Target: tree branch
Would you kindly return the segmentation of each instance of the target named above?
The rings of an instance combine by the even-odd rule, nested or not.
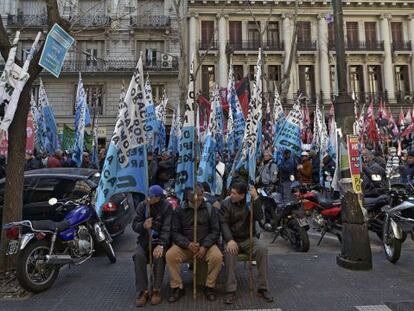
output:
[[[4,60],[6,61],[8,57],[9,51],[11,47],[8,36],[3,24],[2,16],[0,14],[0,51],[2,55]]]

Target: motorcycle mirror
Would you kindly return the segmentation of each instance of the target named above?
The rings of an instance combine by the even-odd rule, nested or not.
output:
[[[289,177],[290,181],[293,181],[291,182],[295,181],[295,176],[294,175],[290,175]]]
[[[100,172],[96,172],[94,175],[94,177],[99,178],[101,176]]]
[[[371,177],[372,181],[376,181],[377,182],[382,180],[382,179],[381,175],[377,174],[372,174]]]
[[[52,206],[57,204],[58,201],[57,198],[51,198],[48,200],[48,204]]]

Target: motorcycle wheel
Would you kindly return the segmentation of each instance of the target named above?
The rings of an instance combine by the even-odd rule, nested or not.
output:
[[[383,239],[383,244],[385,253],[387,260],[391,262],[392,263],[396,263],[399,259],[401,254],[401,250],[402,240],[396,238],[392,229],[391,224],[388,224],[388,226],[384,226]],[[387,233],[385,228],[389,228]]]
[[[38,293],[46,290],[52,286],[58,275],[60,266],[54,265],[49,265],[45,264],[46,256],[50,252],[50,247],[48,241],[35,241],[26,246],[26,247],[18,256],[16,271],[17,271],[17,279],[23,288],[31,292]]]
[[[294,247],[295,251],[302,252],[308,252],[310,247],[310,243],[309,238],[307,231],[304,227],[300,227],[299,223],[295,220],[291,220],[289,225],[290,229],[295,241],[290,240],[293,247]]]
[[[101,242],[101,246],[105,252],[108,258],[111,263],[116,263],[117,259],[113,248],[111,244],[111,243],[106,240],[105,240]]]

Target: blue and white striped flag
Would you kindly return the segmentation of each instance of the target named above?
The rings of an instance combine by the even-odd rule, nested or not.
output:
[[[152,89],[148,75],[145,84],[145,93],[144,91],[145,97],[146,116],[145,123],[145,129],[147,137],[148,149],[149,151],[156,152],[155,147],[155,138],[157,123],[155,111],[155,107],[153,102],[152,93]]]
[[[194,189],[195,182],[194,178],[195,168],[194,148],[195,138],[195,121],[194,117],[195,105],[194,76],[194,55],[192,55],[192,60],[190,66],[190,70],[187,100],[184,109],[185,110],[180,139],[179,152],[175,187],[175,191],[178,198],[183,199],[183,196],[185,189]]]
[[[142,61],[142,52],[141,55],[122,104],[121,103],[118,118],[110,144],[102,171],[101,177],[97,191],[96,210],[100,215],[103,204],[107,202],[115,194],[125,192],[135,192],[147,195],[148,189],[148,175],[145,124],[145,114],[146,112],[144,98],[143,68]]]
[[[82,154],[84,150],[84,137],[86,122],[86,108],[87,110],[86,94],[83,86],[83,82],[81,77],[81,73],[79,71],[79,78],[77,90],[75,109],[75,140],[73,150],[73,158],[79,168],[82,162]]]
[[[165,149],[166,141],[166,132],[165,128],[166,118],[166,111],[168,100],[167,96],[165,95],[165,91],[164,89],[163,97],[161,103],[155,108],[156,120],[155,139],[155,143],[156,153],[159,154]]]

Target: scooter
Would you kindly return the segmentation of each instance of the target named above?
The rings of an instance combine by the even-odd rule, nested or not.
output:
[[[92,203],[91,193],[78,200],[58,203],[56,198],[51,198],[48,203],[53,206],[58,204],[56,211],[66,214],[60,223],[49,220],[32,221],[26,220],[5,224],[4,228],[9,241],[6,255],[17,254],[17,278],[23,288],[34,293],[38,293],[46,290],[52,286],[58,276],[59,270],[63,265],[70,264],[79,265],[91,258],[95,250],[95,241],[102,247],[111,263],[116,263],[115,253],[111,244],[112,240],[104,224],[98,216]]]

